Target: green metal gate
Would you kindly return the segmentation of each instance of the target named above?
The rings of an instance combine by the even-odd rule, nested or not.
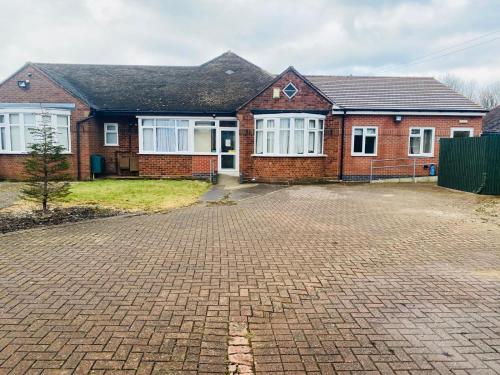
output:
[[[496,195],[500,195],[500,136],[493,136],[489,137],[451,138],[440,138],[439,166],[438,185],[449,188],[481,194]]]

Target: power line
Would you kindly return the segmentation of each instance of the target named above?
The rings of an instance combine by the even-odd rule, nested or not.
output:
[[[474,44],[457,50],[454,49],[463,45],[466,45],[472,42],[500,32],[500,28],[495,30],[487,33],[463,42],[450,46],[439,51],[422,56],[406,63],[396,64],[391,67],[382,70],[380,73],[382,73],[396,69],[396,68],[418,64],[425,62],[431,61],[435,59],[440,58],[478,46],[500,39],[500,37],[493,38],[483,42]],[[450,51],[448,50],[454,50],[449,53],[443,54],[443,52]]]

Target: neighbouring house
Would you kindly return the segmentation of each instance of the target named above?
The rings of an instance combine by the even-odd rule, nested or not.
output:
[[[483,124],[482,131],[483,135],[500,135],[500,105],[492,109],[489,113],[484,116],[483,120]]]
[[[437,163],[439,139],[444,137],[480,135],[484,109],[432,78],[416,77],[373,77],[302,75],[291,66],[279,75],[271,74],[230,51],[199,66],[132,66],[28,63],[0,85],[0,178],[22,179],[27,148],[32,141],[29,130],[39,123],[42,115],[49,116],[60,144],[64,145],[70,157],[74,179],[91,179],[91,155],[104,156],[106,174],[157,177],[185,177],[204,178],[215,172],[241,176],[245,180],[265,181],[366,180],[372,173],[389,177],[396,172],[390,169],[372,169],[372,161],[389,159],[401,164],[398,160],[418,160],[416,174],[428,174],[428,164]]]

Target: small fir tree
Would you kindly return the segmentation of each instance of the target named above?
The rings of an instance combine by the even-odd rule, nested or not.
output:
[[[56,198],[63,197],[69,194],[69,176],[64,173],[70,167],[66,155],[62,154],[64,147],[56,143],[54,130],[51,125],[51,119],[49,115],[43,114],[41,125],[35,128],[29,130],[32,136],[33,142],[29,147],[30,150],[29,157],[24,164],[26,173],[29,177],[28,183],[22,191],[23,198],[40,203],[45,214],[48,209],[48,202]]]

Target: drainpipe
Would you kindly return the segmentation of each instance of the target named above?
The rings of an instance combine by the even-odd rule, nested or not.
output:
[[[82,124],[94,118],[95,117],[92,113],[91,115],[81,120],[77,121],[76,126],[76,137],[77,148],[76,152],[77,162],[77,180],[81,180],[81,152],[80,148],[81,140],[81,128]]]
[[[346,110],[344,110],[342,115],[341,116],[341,142],[340,159],[339,176],[339,180],[343,180],[344,168],[344,155],[345,139],[344,141],[345,135],[345,122]]]

